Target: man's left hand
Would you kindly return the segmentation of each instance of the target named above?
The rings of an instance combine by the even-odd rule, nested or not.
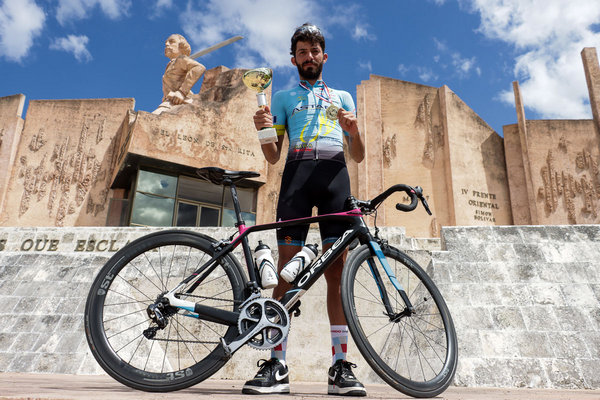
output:
[[[168,95],[166,99],[172,103],[170,104],[176,105],[183,104],[185,97],[181,91],[177,90],[179,91],[171,91]]]
[[[338,120],[342,129],[352,135],[357,134],[359,131],[358,126],[357,119],[354,113],[347,111],[342,108],[338,109]]]

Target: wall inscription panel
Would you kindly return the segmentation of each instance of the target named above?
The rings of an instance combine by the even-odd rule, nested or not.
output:
[[[134,99],[103,99],[99,100],[71,100],[31,101],[28,109],[27,122],[18,147],[16,164],[13,170],[7,193],[7,203],[3,217],[5,225],[26,226],[53,226],[104,225],[109,195],[110,179],[117,138],[116,134],[129,109],[133,108]]]

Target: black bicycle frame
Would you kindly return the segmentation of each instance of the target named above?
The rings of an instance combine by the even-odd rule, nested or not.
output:
[[[246,227],[243,221],[236,188],[232,182],[224,182],[230,186],[237,220],[238,235],[230,242],[219,241],[213,245],[217,251],[215,255],[181,283],[178,288],[196,280],[185,292],[192,293],[200,282],[214,270],[221,259],[241,244],[245,256],[251,290],[258,293],[257,274],[248,240],[248,234],[290,226],[304,225],[324,221],[336,221],[349,226],[339,239],[306,269],[302,271],[294,281],[291,288],[279,300],[289,312],[299,299],[321,276],[334,260],[341,256],[350,243],[357,238],[360,244],[368,244],[374,257],[368,261],[373,277],[376,282],[390,319],[394,315],[390,301],[373,258],[378,258],[388,276],[400,294],[405,303],[408,310],[412,310],[412,306],[404,290],[393,274],[378,243],[371,234],[362,218],[363,214],[361,210],[357,208],[349,211],[290,220]],[[189,306],[174,305],[177,307],[192,311],[197,314],[196,318],[231,326],[237,325],[239,313],[206,306],[196,303],[193,307]]]

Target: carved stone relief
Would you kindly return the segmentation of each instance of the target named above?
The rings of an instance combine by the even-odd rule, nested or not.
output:
[[[557,164],[552,150],[547,151],[546,165],[541,168],[541,174],[543,186],[538,188],[538,198],[544,201],[545,210],[549,215],[558,211],[559,199],[563,198],[569,223],[574,224],[578,223],[575,199],[579,197],[583,204],[582,213],[596,219],[598,215],[598,199],[600,195],[600,170],[597,162],[588,150],[584,149],[577,153],[574,166],[578,177],[564,170],[558,171],[555,166]],[[559,149],[563,147],[559,142]]]
[[[433,217],[430,224],[430,231],[431,237],[438,237],[440,233],[439,229],[439,225],[437,222],[437,218],[435,217]]]
[[[432,166],[434,162],[435,155],[434,150],[434,137],[432,117],[432,97],[430,94],[426,94],[423,100],[419,105],[414,123],[415,130],[416,129],[424,131],[425,139],[425,143],[422,157],[425,164]]]
[[[73,147],[73,139],[68,136],[59,134],[54,137],[64,137],[55,143],[52,148],[44,148],[47,143],[46,134],[43,128],[33,136],[28,146],[33,153],[45,151],[38,163],[32,165],[24,155],[20,159],[20,169],[18,177],[23,183],[23,191],[19,211],[19,217],[23,216],[32,206],[32,202],[41,203],[47,198],[45,206],[47,210],[49,217],[54,219],[56,226],[64,226],[66,217],[82,210],[88,214],[96,215],[103,210],[108,201],[108,172],[102,165],[102,161],[96,153],[96,148],[103,139],[103,134],[106,118],[99,114],[85,115],[77,142]],[[107,160],[111,159],[114,153],[114,141],[108,148]],[[99,193],[92,193],[95,187],[99,187]],[[82,208],[87,197],[87,204]]]
[[[3,140],[3,137],[5,132],[5,128],[1,128],[0,131],[0,148],[1,148]]]
[[[28,147],[31,151],[36,152],[42,148],[47,141],[44,139],[45,135],[45,131],[42,127],[38,132],[37,134],[33,135]]]
[[[396,152],[397,142],[396,133],[391,137],[386,138],[383,144],[383,159],[385,168],[390,168],[392,165],[392,160],[396,158]]]

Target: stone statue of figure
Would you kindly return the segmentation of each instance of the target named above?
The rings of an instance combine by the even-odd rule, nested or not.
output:
[[[170,109],[174,106],[192,103],[192,88],[206,70],[205,66],[189,57],[191,53],[191,47],[185,38],[181,35],[177,34],[173,34],[166,40],[164,53],[170,60],[166,67],[162,80],[163,88],[163,97],[162,102],[152,114],[159,114]]]

